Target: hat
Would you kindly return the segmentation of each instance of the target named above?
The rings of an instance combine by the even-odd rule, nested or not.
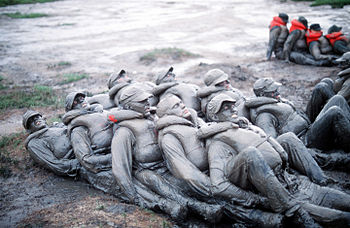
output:
[[[298,19],[298,21],[302,23],[307,29],[308,27],[308,22],[306,18],[302,16],[301,15]]]
[[[126,74],[125,70],[121,70],[118,74],[114,73],[111,74],[108,80],[108,84],[107,84],[109,89],[111,89],[116,83],[116,82],[118,79]]]
[[[332,25],[328,30],[328,34],[330,34],[334,32],[338,32],[342,30],[342,27],[339,27],[335,25]]]
[[[161,84],[162,80],[169,75],[173,75],[175,78],[175,74],[173,72],[173,67],[170,67],[168,71],[164,74],[161,74],[157,77],[156,81],[156,85],[157,85]]]
[[[279,16],[286,24],[288,22],[289,18],[289,16],[287,14],[283,13],[279,13],[278,17]]]
[[[206,86],[215,85],[216,85],[227,80],[228,80],[228,75],[226,73],[219,69],[212,69],[207,72],[204,77],[204,82]]]
[[[30,118],[38,115],[42,116],[39,112],[31,110],[28,110],[23,116],[23,118],[22,123],[24,128],[27,129],[28,129],[28,122]]]
[[[73,106],[74,98],[75,100],[76,96],[81,95],[84,97],[86,97],[86,94],[82,92],[72,92],[68,94],[65,101],[65,111],[67,112],[71,110]]]
[[[217,95],[210,100],[207,105],[207,111],[206,109],[207,114],[216,114],[220,109],[222,105],[222,103],[226,101],[231,102],[235,102],[237,101],[228,95],[222,93]]]
[[[320,31],[321,31],[321,28],[319,24],[311,24],[310,27],[311,30]]]
[[[146,92],[138,87],[134,86],[129,86],[124,89],[126,90],[122,90],[120,97],[119,102],[123,105],[130,102],[138,102],[143,101],[151,97],[153,95],[147,92]]]
[[[350,62],[350,52],[347,52],[345,53],[339,58],[335,60],[335,61],[339,63],[346,62]]]
[[[261,78],[256,81],[253,86],[253,90],[256,91],[272,92],[277,90],[281,85],[281,83],[276,82],[271,78]]]

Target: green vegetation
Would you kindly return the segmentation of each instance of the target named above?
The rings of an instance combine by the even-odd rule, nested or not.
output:
[[[0,76],[0,90],[6,89],[7,87],[6,86],[2,84],[2,82],[4,79],[4,78],[1,74]]]
[[[81,80],[85,78],[88,78],[88,75],[84,73],[66,73],[68,74],[63,74],[64,80],[59,84],[66,84],[77,81]]]
[[[51,87],[38,85],[31,89],[27,91],[19,90],[9,91],[5,94],[1,94],[2,99],[0,101],[0,110],[11,108],[20,108],[36,106],[50,106],[54,105],[57,107],[63,107],[63,99],[55,94]]]
[[[8,5],[25,4],[41,3],[50,2],[57,1],[55,0],[0,0],[0,7],[3,7]]]
[[[160,49],[155,49],[151,51],[140,57],[140,61],[144,62],[147,64],[149,64],[157,60],[157,58],[163,57],[167,57],[172,59],[175,60],[179,60],[183,58],[196,57],[200,56],[195,54],[194,54],[185,50],[177,48],[164,48]]]
[[[35,13],[23,14],[19,12],[15,12],[17,13],[7,13],[3,14],[11,18],[16,19],[33,18],[45,17],[49,15],[48,14],[40,13]]]
[[[17,133],[11,134],[8,136],[4,136],[0,138],[0,176],[5,177],[5,178],[10,177],[12,173],[11,166],[16,165],[20,162],[12,155],[11,155],[10,151],[18,149],[19,146],[23,140],[24,135],[26,134],[22,132],[21,133]]]
[[[329,5],[333,6],[331,7],[334,8],[341,8],[345,5],[350,5],[350,0],[292,0],[295,1],[312,1],[311,6]]]
[[[51,63],[47,65],[47,68],[50,69],[61,68],[68,67],[72,65],[73,64],[67,61],[61,61],[57,63]]]

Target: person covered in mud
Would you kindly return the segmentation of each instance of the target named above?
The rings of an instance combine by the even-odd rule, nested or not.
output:
[[[22,124],[29,134],[25,141],[25,146],[34,161],[43,167],[59,175],[76,177],[81,166],[79,162],[75,157],[69,138],[67,135],[67,127],[62,124],[56,123],[51,126],[47,125],[46,121],[40,113],[29,109],[23,116]]]
[[[175,201],[182,206],[197,214],[201,215],[205,219],[209,221],[217,221],[221,219],[222,213],[222,206],[215,204],[211,205],[197,200],[188,196],[181,189],[181,185],[177,186],[175,181],[169,182],[164,176],[171,178],[167,169],[159,147],[157,141],[157,133],[154,121],[157,118],[150,105],[149,99],[153,95],[144,91],[137,87],[131,86],[122,91],[119,101],[123,108],[135,114],[129,118],[119,122],[111,144],[112,158],[112,170],[118,184],[127,196],[130,202],[137,202],[140,200],[132,180],[136,179],[156,194]]]
[[[200,88],[197,93],[197,95],[201,100],[201,110],[205,115],[206,109],[206,105],[211,99],[211,98],[220,93],[224,93],[227,94],[237,101],[237,105],[239,106],[239,114],[248,118],[249,118],[249,114],[247,110],[244,105],[245,98],[241,91],[231,86],[229,78],[226,73],[219,69],[212,69],[207,72],[204,77],[204,81],[205,87]]]
[[[284,43],[288,36],[289,32],[287,26],[287,22],[288,24],[289,17],[287,14],[283,13],[279,13],[279,15],[274,17],[269,26],[269,41],[268,45],[267,54],[266,53],[267,60],[270,60],[273,53],[274,53],[277,59],[283,59],[282,52],[283,54],[283,47]]]
[[[175,79],[176,75],[173,72],[173,67],[170,67],[168,71],[164,74],[159,75],[156,80],[156,87],[152,91],[154,96],[158,97],[158,100],[161,100],[165,95],[169,94],[173,94],[179,97],[183,101],[186,106],[191,108],[199,112],[200,110],[200,100],[197,96],[197,92],[199,88],[197,85],[190,83],[180,82]]]
[[[202,199],[209,199],[214,197],[217,200],[222,199],[224,195],[218,194],[217,189],[221,187],[217,186],[218,182],[212,183],[208,174],[208,155],[204,143],[197,135],[199,127],[205,124],[197,115],[193,109],[187,108],[181,100],[177,96],[169,94],[162,99],[157,106],[157,114],[159,117],[156,126],[159,132],[158,141],[168,168],[175,177],[185,182],[185,186],[189,187],[188,192],[192,192],[198,197]],[[268,207],[267,203],[267,199],[256,194],[233,187],[227,190],[231,194],[228,194],[224,202],[229,203],[233,203],[234,207],[227,208],[231,213],[235,215],[237,220],[247,223],[271,226],[281,223],[282,215],[265,212],[254,207],[264,208]],[[240,214],[237,210],[241,210]],[[261,216],[253,216],[259,214]]]
[[[328,66],[332,65],[332,61],[328,59],[317,60],[309,53],[308,48],[306,41],[305,34],[308,28],[308,22],[306,18],[301,16],[296,19],[291,20],[291,26],[289,30],[289,34],[284,44],[283,49],[283,59],[288,62],[291,61],[295,63],[304,65],[323,66]]]
[[[342,27],[338,27],[337,25],[333,25],[327,30],[328,34],[324,36],[329,40],[329,41],[333,49],[336,54],[342,55],[347,52],[350,52],[350,43],[349,38],[344,35],[341,31],[342,29]]]
[[[292,103],[285,99],[281,98],[278,90],[281,84],[276,82],[271,78],[260,78],[254,84],[253,89],[256,97],[246,102],[246,107],[250,109],[251,119],[253,123],[261,128],[270,136],[275,138],[283,133],[292,132],[296,134],[304,143],[308,147],[324,150],[337,149],[341,149],[345,151],[350,151],[350,142],[348,139],[350,136],[350,108],[343,96],[336,95],[331,98],[323,108],[312,124],[307,115],[302,111],[296,109]]]
[[[316,222],[347,227],[350,223],[349,203],[350,195],[328,187],[322,187],[312,182],[305,176],[288,172],[287,164],[303,173],[299,168],[314,172],[314,176],[324,175],[308,162],[315,163],[304,151],[298,151],[299,147],[293,147],[295,140],[288,134],[279,137],[278,141],[267,135],[260,129],[252,125],[246,119],[239,116],[233,99],[221,93],[209,102],[207,113],[211,121],[217,121],[201,128],[198,136],[207,139],[207,145],[211,180],[218,193],[228,198],[240,188],[246,191],[257,192],[268,198],[269,205],[274,212],[281,213],[288,217],[294,214],[306,227],[315,226],[310,219],[310,215]]]
[[[311,54],[315,59],[316,60],[326,59],[331,60],[336,58],[336,56],[329,55],[332,51],[332,47],[328,41],[324,35],[323,37],[323,32],[319,24],[311,24],[309,29],[307,30],[305,35],[306,39],[307,45]]]
[[[136,86],[143,90],[148,91],[146,92],[152,93],[152,91],[155,86],[155,84],[151,82],[141,82],[143,83],[133,81],[128,75],[126,71],[125,70],[121,70],[118,74],[114,73],[111,74],[109,78],[107,83],[109,91],[109,96],[111,100],[113,100],[116,107],[120,106],[120,102],[119,101],[122,91],[126,88],[131,85],[135,87]],[[155,105],[158,101],[157,97],[152,96],[150,99],[151,105]]]

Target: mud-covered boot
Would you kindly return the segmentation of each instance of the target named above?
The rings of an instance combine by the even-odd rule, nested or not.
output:
[[[309,214],[309,213],[304,210],[303,208],[299,208],[299,209],[295,211],[293,217],[292,217],[294,221],[298,226],[298,227],[309,228],[320,228],[323,226],[321,226],[316,222],[314,220]]]
[[[211,223],[216,223],[220,221],[222,217],[224,209],[223,206],[215,204],[210,204],[202,202],[189,201],[187,204],[189,208],[195,212],[195,213],[200,215],[207,221]]]
[[[187,216],[188,211],[187,207],[178,203],[174,201],[170,200],[161,199],[160,202],[158,202],[159,209],[167,214],[173,219],[177,221],[183,221]]]

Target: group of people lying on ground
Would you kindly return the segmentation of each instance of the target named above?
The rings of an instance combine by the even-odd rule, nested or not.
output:
[[[320,66],[334,66],[339,64],[335,60],[345,53],[350,51],[350,42],[349,37],[346,37],[342,32],[342,27],[338,27],[337,25],[332,25],[328,30],[328,34],[324,35],[320,24],[312,24],[308,28],[308,22],[306,18],[302,16],[292,20],[290,28],[288,29],[287,25],[289,18],[288,14],[280,13],[279,15],[274,17],[269,26],[270,33],[269,34],[269,40],[267,54],[267,59],[270,60],[273,52],[277,59],[288,61],[291,61],[298,64]]]
[[[315,88],[306,113],[298,109],[289,101],[281,98],[278,91],[281,84],[270,78],[260,78],[253,85],[254,97],[248,98],[230,84],[228,75],[219,69],[209,70],[204,76],[204,87],[177,81],[172,67],[157,78],[156,83],[132,81],[124,70],[110,76],[108,82],[109,93],[88,97],[82,92],[68,93],[65,104],[66,111],[61,122],[48,127],[41,113],[29,109],[23,116],[23,126],[29,133],[25,145],[31,156],[37,163],[59,175],[76,176],[87,181],[96,188],[116,196],[130,203],[166,213],[174,219],[182,221],[190,214],[196,214],[209,222],[219,222],[224,216],[233,222],[251,226],[276,227],[292,222],[298,225],[318,227],[323,224],[347,228],[350,224],[350,195],[335,188],[339,183],[325,175],[321,167],[334,167],[349,171],[350,133],[350,108],[344,97],[335,93],[332,79],[323,79]],[[331,153],[323,153],[336,149]]]

